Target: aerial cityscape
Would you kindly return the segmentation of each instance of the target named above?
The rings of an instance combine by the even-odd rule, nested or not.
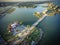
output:
[[[59,33],[60,35],[60,29],[59,31],[60,27],[60,3],[59,5],[60,1],[58,0],[1,0],[0,3],[0,45],[56,45],[60,44],[59,41],[60,37]]]

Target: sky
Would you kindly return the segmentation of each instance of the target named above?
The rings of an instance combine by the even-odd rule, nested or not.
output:
[[[24,1],[47,1],[45,0],[0,0],[0,2],[13,2]]]

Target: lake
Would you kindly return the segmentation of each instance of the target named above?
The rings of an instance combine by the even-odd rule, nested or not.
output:
[[[12,13],[11,14],[7,14],[3,17],[0,19],[0,28],[1,26],[0,30],[2,30],[3,34],[5,30],[6,32],[7,26],[11,23],[12,23],[16,21],[22,21],[24,25],[31,25],[39,19],[37,17],[33,15],[33,13],[39,11],[39,12],[43,12],[46,8],[40,6],[45,5],[47,4],[38,4],[36,8],[25,8],[21,7],[23,8],[13,7],[17,9]],[[55,16],[49,16],[45,18],[42,22],[37,25],[37,27],[42,28],[40,29],[44,30],[44,34],[43,39],[37,44],[46,45],[52,45],[60,43],[59,42],[59,38],[60,34],[59,36],[60,32],[60,14],[56,14]],[[60,6],[60,4],[59,0],[55,1],[53,3]]]

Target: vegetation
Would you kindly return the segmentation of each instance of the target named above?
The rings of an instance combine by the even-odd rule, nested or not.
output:
[[[39,18],[42,17],[43,14],[41,13],[35,12],[34,15]]]
[[[51,3],[51,5],[47,8],[48,11],[46,12],[48,14],[48,16],[52,16],[58,13],[60,13],[60,7],[58,7],[58,6]],[[49,11],[51,11],[49,12]]]
[[[30,8],[34,8],[38,6],[34,5],[20,5],[18,6],[19,8],[23,7]]]
[[[14,10],[15,12],[15,8],[13,8],[7,11],[8,14],[9,12],[9,14],[13,12]]]
[[[54,16],[54,15],[56,12],[57,11],[49,10],[46,12],[48,16]]]
[[[4,10],[0,9],[0,13],[1,12]]]
[[[24,23],[21,21],[20,24],[21,25]]]
[[[33,31],[27,38],[24,39],[27,40],[30,45],[33,39],[36,43],[37,43],[40,38],[40,30],[34,29],[34,33]]]

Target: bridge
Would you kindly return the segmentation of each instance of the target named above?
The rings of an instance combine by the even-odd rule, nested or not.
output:
[[[30,28],[30,30],[31,30],[37,26],[47,15],[46,13],[45,15],[44,15],[35,22]]]

